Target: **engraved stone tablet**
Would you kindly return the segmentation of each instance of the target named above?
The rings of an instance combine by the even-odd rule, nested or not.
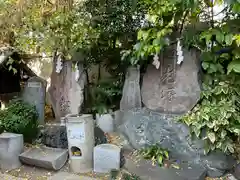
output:
[[[103,173],[108,173],[112,170],[119,170],[120,168],[120,153],[121,149],[117,146],[112,144],[103,144],[96,146],[94,149],[94,172]]]
[[[43,125],[44,124],[45,114],[45,105],[46,89],[46,85],[47,85],[46,81],[42,79],[39,77],[33,77],[28,80],[27,84],[24,89],[22,96],[23,100],[28,103],[34,106],[35,106],[39,116],[38,118],[39,120],[39,124]]]
[[[187,112],[192,109],[200,98],[200,86],[198,74],[200,69],[200,61],[197,57],[197,52],[194,50],[189,51],[185,50],[183,52],[184,60],[181,65],[177,65],[176,62],[177,58],[176,53],[176,46],[171,46],[162,53],[160,57],[160,62],[161,64],[159,69],[156,69],[153,65],[149,65],[145,74],[143,78],[142,89],[141,88],[142,100],[146,107],[152,110],[160,112],[175,113],[183,113]]]
[[[120,110],[124,110],[123,111],[132,109],[136,108],[140,108],[142,104],[141,101],[140,82],[140,67],[138,66],[136,67],[129,67],[127,71],[123,89],[122,98],[120,102]]]

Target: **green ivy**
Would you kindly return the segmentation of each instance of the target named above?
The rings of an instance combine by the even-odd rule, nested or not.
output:
[[[165,160],[169,160],[169,152],[165,149],[161,148],[158,144],[154,144],[156,145],[152,145],[146,148],[141,149],[139,152],[139,153],[144,159],[151,160],[153,165],[156,164],[160,165],[158,166],[163,166]]]

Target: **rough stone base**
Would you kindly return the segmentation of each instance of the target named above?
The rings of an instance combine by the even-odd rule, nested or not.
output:
[[[50,148],[42,146],[40,147],[38,147],[32,148],[25,152],[20,155],[19,157],[23,164],[24,163],[30,165],[47,169],[56,170],[58,170],[62,168],[66,162],[68,158],[68,150],[66,149],[64,149]]]
[[[125,158],[125,163],[124,168],[129,172],[138,176],[143,180],[205,180],[205,178],[207,173],[206,169],[201,166],[192,165],[186,164],[181,164],[180,169],[168,168],[161,167],[157,166],[152,166],[152,163],[149,161],[141,160],[137,162],[134,160],[130,158]]]
[[[136,109],[125,112],[122,120],[123,124],[119,126],[119,132],[121,132],[135,149],[140,149],[158,143],[160,147],[167,149],[170,153],[170,157],[173,159],[178,159],[178,160],[187,162],[190,164],[194,164],[205,167],[208,170],[207,175],[210,177],[219,177],[223,175],[233,168],[236,163],[235,159],[231,156],[226,155],[222,152],[216,151],[212,152],[207,155],[204,154],[204,141],[191,136],[190,129],[184,124],[177,121],[180,115],[166,114],[159,113],[143,108],[141,109]]]

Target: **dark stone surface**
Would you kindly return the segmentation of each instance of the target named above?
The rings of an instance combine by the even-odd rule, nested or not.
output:
[[[240,180],[240,164],[237,164],[234,168],[232,173],[235,178],[239,180]]]
[[[95,126],[94,132],[95,140],[95,146],[101,144],[103,144],[107,143],[107,138],[104,133],[99,127]]]
[[[66,128],[67,127],[56,124],[58,125],[46,125],[44,130],[43,132],[42,139],[42,143],[47,146],[49,147],[56,148],[60,148],[67,149],[68,147],[68,142],[67,137]]]
[[[44,130],[42,136],[42,143],[45,145],[49,147],[56,148],[62,148],[67,149],[68,147],[68,142],[67,138],[66,127],[59,124],[55,124],[57,125],[47,125]],[[99,127],[95,127],[94,131],[95,139],[95,145],[97,145],[107,143],[107,139],[104,133]]]
[[[130,143],[135,149],[139,149],[156,143],[159,143],[161,147],[168,149],[172,158],[177,159],[188,162],[191,164],[201,165],[207,169],[209,176],[220,176],[228,170],[232,168],[235,162],[233,158],[224,154],[220,152],[212,153],[206,156],[204,154],[204,144],[202,140],[197,139],[193,140],[190,135],[189,128],[184,124],[176,122],[177,115],[172,115],[156,113],[146,109],[136,109],[131,111],[125,112],[123,116],[123,124],[119,128],[120,132],[126,136]]]

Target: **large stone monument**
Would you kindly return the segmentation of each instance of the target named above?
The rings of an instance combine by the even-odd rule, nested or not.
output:
[[[46,85],[47,85],[46,81],[42,79],[39,77],[33,77],[28,80],[26,85],[24,89],[22,97],[24,101],[30,104],[35,106],[37,110],[38,114],[39,124],[43,125],[44,124],[45,116],[45,105],[46,89]]]
[[[158,143],[162,147],[168,149],[170,152],[171,158],[186,162],[190,164],[198,165],[205,168],[208,176],[213,177],[218,177],[224,174],[228,170],[232,168],[235,162],[232,157],[220,152],[213,152],[208,155],[204,155],[204,141],[191,136],[189,128],[185,124],[177,122],[177,119],[183,114],[191,110],[197,103],[200,97],[201,87],[200,89],[201,79],[199,79],[200,61],[195,50],[184,50],[183,53],[184,59],[182,64],[178,65],[176,62],[177,56],[176,58],[175,46],[170,46],[160,55],[160,68],[156,69],[153,65],[149,65],[145,74],[144,73],[141,92],[142,96],[142,101],[146,108],[136,108],[128,111],[124,111],[120,122],[119,130],[126,138],[135,149],[140,149],[144,147]]]
[[[60,72],[56,72],[56,67],[54,64],[51,79],[51,85],[48,91],[50,96],[51,103],[57,120],[60,121],[61,117],[65,117],[68,114],[78,114],[82,105],[84,97],[83,98],[83,93],[86,77],[83,68],[82,64],[78,63],[77,69],[74,70],[72,61],[63,61],[63,66]],[[76,73],[78,73],[78,77],[76,80]]]
[[[200,61],[197,55],[196,50],[183,50],[184,60],[181,65],[177,65],[176,60],[177,59],[175,50],[175,46],[169,46],[165,51],[160,54],[160,68],[156,69],[153,65],[149,65],[145,74],[143,77],[142,90],[141,88],[142,100],[146,107],[152,110],[160,112],[174,113],[185,113],[193,108],[199,99],[201,90],[200,87],[201,82],[199,78],[200,66]]]

